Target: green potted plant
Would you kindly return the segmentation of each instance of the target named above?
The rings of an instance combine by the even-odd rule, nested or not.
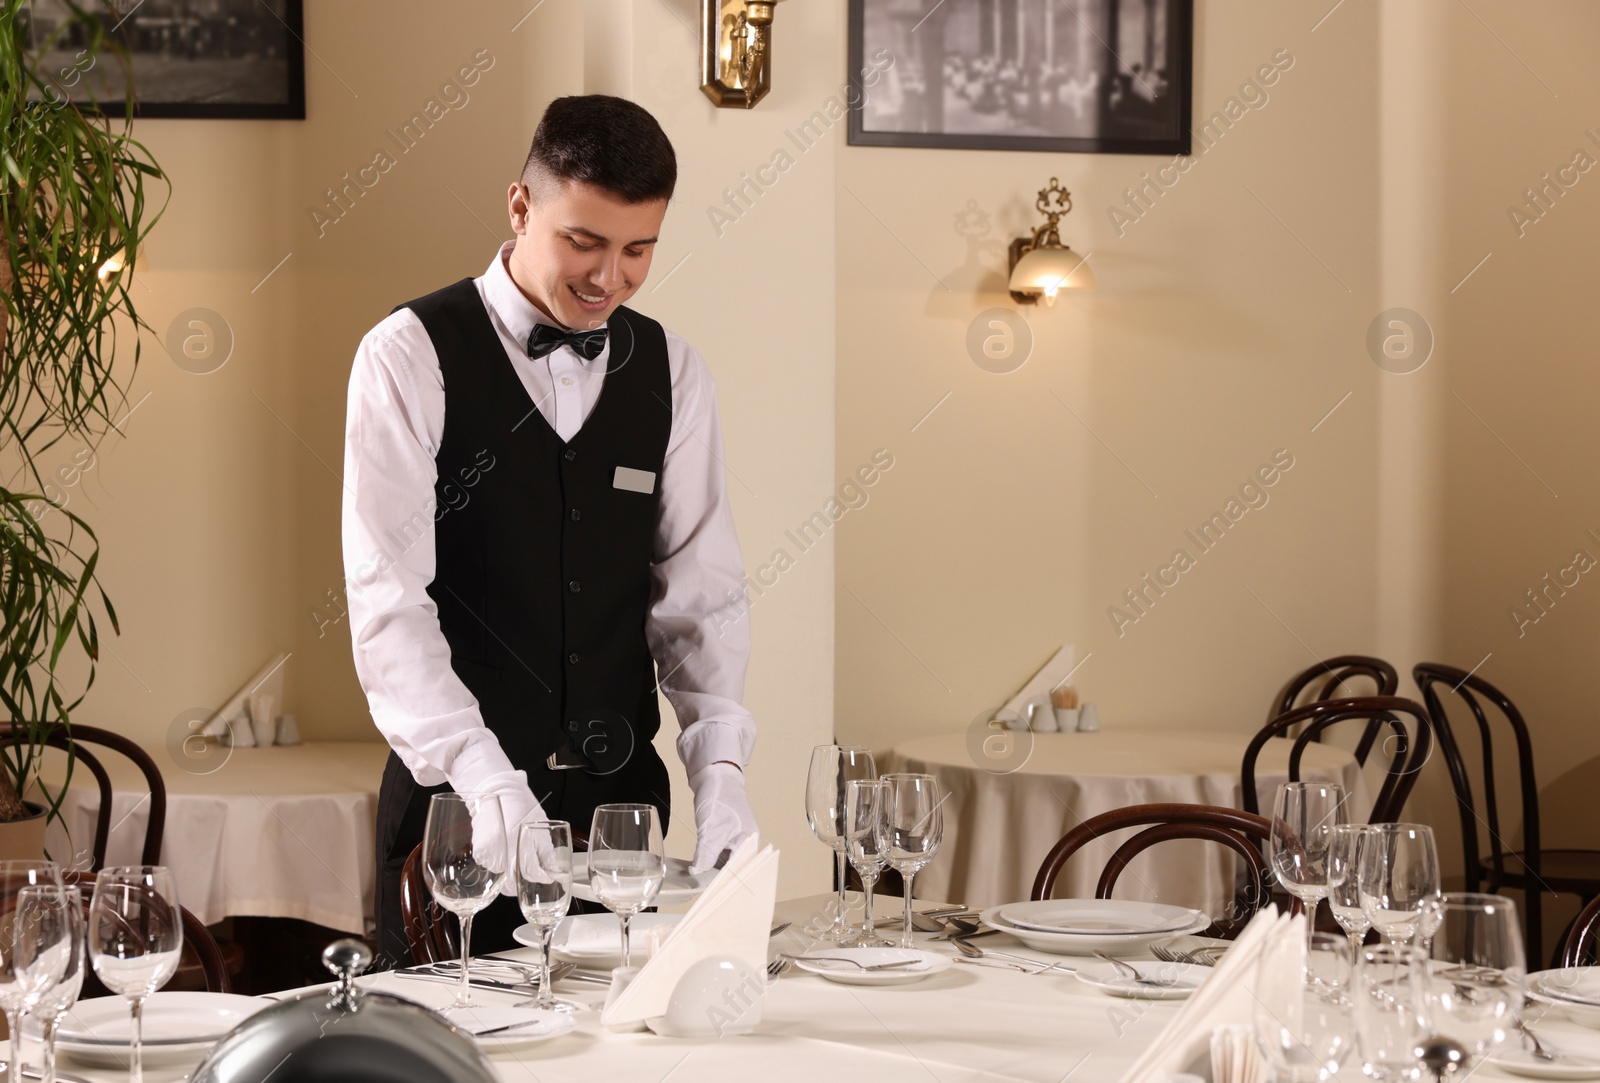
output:
[[[110,32],[120,17],[110,6],[95,12],[66,0],[64,18],[36,21],[28,0],[0,0],[0,314],[0,723],[8,742],[0,747],[0,856],[39,856],[47,819],[58,814],[65,785],[46,787],[40,775],[46,741],[70,729],[70,717],[93,683],[99,648],[98,613],[116,630],[116,613],[95,577],[100,545],[86,521],[66,509],[51,467],[83,448],[92,454],[128,405],[126,391],[138,361],[140,321],[130,286],[140,243],[165,209],[147,210],[146,185],[171,187],[147,150],[131,136],[133,109],[131,64]],[[74,103],[96,65],[121,65],[125,90],[119,109]],[[132,340],[113,362],[120,336]]]

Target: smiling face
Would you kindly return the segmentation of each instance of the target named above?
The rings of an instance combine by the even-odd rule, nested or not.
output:
[[[508,266],[514,282],[540,311],[568,329],[591,329],[603,326],[610,314],[638,290],[648,274],[655,245],[667,205],[665,199],[631,205],[593,184],[577,181],[559,181],[543,186],[543,198],[535,201],[524,183],[512,183],[508,195],[511,224],[517,236]]]

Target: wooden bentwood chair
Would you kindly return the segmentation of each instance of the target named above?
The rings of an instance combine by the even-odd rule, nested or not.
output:
[[[1542,904],[1544,894],[1573,893],[1587,901],[1600,896],[1600,850],[1542,848],[1538,789],[1529,730],[1519,710],[1503,692],[1476,675],[1443,664],[1421,663],[1412,672],[1427,704],[1449,772],[1460,815],[1466,891],[1499,892],[1504,886],[1523,890],[1526,946],[1531,958],[1543,958]],[[1517,760],[1523,848],[1510,850],[1501,827],[1494,738],[1496,716],[1508,732]],[[1481,805],[1476,794],[1458,730],[1452,725],[1445,705],[1452,693],[1466,704],[1474,722],[1461,730],[1476,734],[1482,778]],[[1486,712],[1485,702],[1495,709]]]
[[[1393,696],[1378,696],[1316,701],[1288,711],[1264,725],[1247,746],[1241,766],[1241,800],[1246,812],[1259,813],[1255,762],[1269,739],[1288,736],[1298,727],[1290,753],[1288,777],[1291,782],[1301,780],[1301,762],[1306,745],[1318,741],[1323,732],[1334,724],[1355,719],[1366,722],[1354,756],[1363,768],[1381,732],[1389,730],[1383,744],[1390,761],[1367,823],[1397,822],[1421,769],[1431,755],[1431,723],[1426,708],[1412,700]]]
[[[1298,707],[1314,702],[1350,697],[1353,693],[1344,687],[1354,681],[1369,680],[1374,686],[1373,696],[1392,696],[1398,693],[1399,677],[1394,666],[1378,657],[1351,654],[1332,657],[1304,670],[1290,679],[1275,699],[1267,717],[1268,723]],[[1354,752],[1358,762],[1364,763],[1381,728],[1381,724],[1370,722]]]
[[[203,923],[189,910],[180,906],[183,935],[183,947],[177,975],[198,971],[207,992],[231,993],[231,981],[224,955],[217,942]],[[78,886],[84,909],[85,929],[89,920],[95,878],[93,873],[63,872],[63,881],[69,886]],[[86,959],[84,978],[80,999],[113,995],[99,980]]]
[[[1586,905],[1576,918],[1567,937],[1559,962],[1560,967],[1594,966],[1600,953],[1597,949],[1597,940],[1600,936],[1600,896]]]
[[[1234,851],[1243,861],[1248,872],[1229,915],[1215,919],[1204,935],[1232,939],[1269,899],[1273,880],[1260,851],[1270,834],[1270,822],[1259,815],[1230,808],[1184,803],[1158,803],[1130,806],[1091,817],[1067,833],[1053,846],[1040,865],[1030,897],[1035,901],[1050,898],[1059,874],[1070,857],[1089,843],[1118,830],[1137,827],[1145,829],[1121,844],[1107,860],[1096,888],[1096,898],[1110,898],[1118,878],[1135,856],[1154,844],[1181,839],[1195,839],[1219,843]]]

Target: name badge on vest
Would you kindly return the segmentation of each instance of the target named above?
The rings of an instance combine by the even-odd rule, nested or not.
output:
[[[568,743],[548,756],[546,767],[551,770],[581,770],[593,775],[609,775],[621,769],[630,759],[634,750],[633,727],[621,713],[602,708],[580,712],[566,723]]]
[[[656,477],[656,472],[618,466],[615,470],[613,485],[615,489],[636,492],[648,495],[654,492]]]

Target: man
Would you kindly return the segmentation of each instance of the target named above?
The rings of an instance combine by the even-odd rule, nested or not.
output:
[[[643,285],[677,174],[672,146],[650,113],[623,99],[594,95],[552,101],[537,128],[523,172],[507,193],[512,231],[484,274],[399,306],[363,338],[348,387],[343,545],[355,663],[375,723],[392,747],[379,793],[376,918],[382,958],[404,961],[409,956],[399,910],[399,879],[405,860],[422,839],[429,797],[445,789],[498,795],[504,823],[473,822],[475,839],[512,838],[522,820],[564,819],[586,834],[595,805],[626,800],[655,805],[666,830],[670,791],[665,766],[650,742],[659,727],[656,672],[683,728],[676,745],[694,791],[697,871],[711,867],[757,830],[742,780],[755,741],[755,722],[741,704],[749,645],[747,624],[716,612],[744,592],[743,569],[728,503],[713,382],[703,359],[683,340],[623,304]],[[521,918],[513,899],[502,898],[475,919],[473,948],[504,949]]]

